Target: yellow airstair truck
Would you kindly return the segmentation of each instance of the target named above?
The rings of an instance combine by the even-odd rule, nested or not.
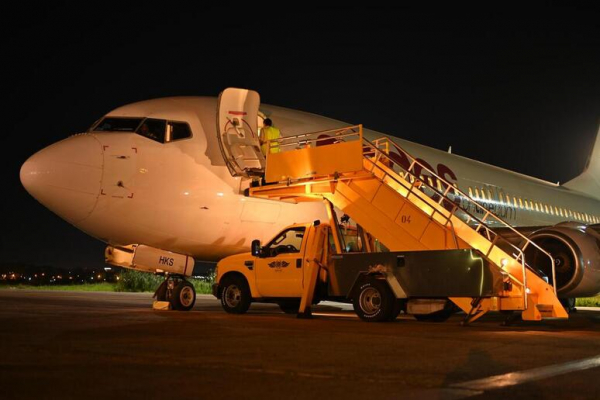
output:
[[[554,258],[507,223],[431,170],[386,137],[370,142],[363,137],[362,125],[341,129],[284,137],[269,145],[279,147],[280,151],[267,156],[264,184],[251,187],[247,194],[253,197],[290,202],[323,201],[330,217],[328,222],[317,221],[289,226],[263,246],[255,239],[251,252],[228,257],[219,262],[213,292],[228,313],[245,313],[252,302],[275,302],[286,312],[298,312],[299,317],[310,316],[311,305],[323,300],[352,302],[357,315],[365,321],[390,321],[403,309],[420,320],[444,321],[457,308],[467,313],[463,323],[470,323],[490,311],[521,314],[524,320],[540,320],[544,318],[569,318],[557,297]],[[358,223],[354,238],[350,240],[338,221],[335,207]],[[496,228],[503,228],[520,239],[517,244],[500,235]],[[529,265],[526,260],[534,260],[545,265]],[[410,162],[398,162],[398,153]],[[547,277],[541,270],[550,271]]]

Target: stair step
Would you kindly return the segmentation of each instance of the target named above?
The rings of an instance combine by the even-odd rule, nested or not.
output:
[[[542,317],[552,317],[554,312],[554,306],[551,304],[537,304],[536,306]]]

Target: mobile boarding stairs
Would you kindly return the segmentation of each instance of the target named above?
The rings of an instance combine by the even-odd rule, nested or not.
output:
[[[522,311],[522,319],[539,321],[545,318],[569,318],[557,296],[554,259],[549,254],[502,219],[482,206],[413,157],[391,140],[385,137],[371,142],[364,138],[362,125],[340,129],[285,137],[269,143],[269,147],[279,147],[280,152],[268,153],[265,174],[266,185],[249,188],[249,196],[291,202],[316,201],[327,200],[351,218],[391,251],[417,251],[463,249],[474,249],[505,277],[502,289],[493,294],[482,294],[476,297],[455,297],[449,292],[447,298],[468,314],[468,322],[479,318],[489,311]],[[549,258],[552,268],[551,284],[533,265],[526,264],[525,249],[541,252]],[[506,227],[522,240],[517,246],[492,229]],[[397,154],[408,157],[408,169],[395,161]],[[462,204],[467,204],[482,217],[473,216]]]

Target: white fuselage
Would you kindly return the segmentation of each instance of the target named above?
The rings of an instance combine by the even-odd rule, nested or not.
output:
[[[249,180],[231,176],[217,142],[216,98],[182,97],[146,101],[125,106],[106,114],[115,117],[147,117],[188,123],[193,134],[191,138],[161,144],[132,132],[91,132],[70,137],[36,153],[22,166],[21,179],[26,189],[44,205],[86,233],[112,245],[142,244],[192,256],[198,260],[217,260],[225,256],[248,250],[252,239],[267,240],[287,225],[326,218],[325,207],[320,203],[292,204],[244,197],[243,192]],[[571,220],[590,224],[597,223],[600,216],[600,201],[557,185],[400,139],[393,139],[405,150],[424,161],[441,176],[473,196],[515,226],[545,226]],[[272,119],[284,136],[344,127],[349,124],[302,112],[262,104],[261,112]],[[384,136],[366,129],[365,135],[369,140]]]

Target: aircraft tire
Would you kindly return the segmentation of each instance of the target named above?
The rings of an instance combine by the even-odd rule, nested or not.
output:
[[[182,311],[188,311],[192,309],[195,303],[196,299],[196,295],[195,290],[193,286],[189,281],[181,280],[177,286],[173,290],[172,296],[170,300],[172,309]]]
[[[167,301],[167,295],[168,283],[166,279],[159,285],[154,294],[154,298],[155,297],[157,301]]]

